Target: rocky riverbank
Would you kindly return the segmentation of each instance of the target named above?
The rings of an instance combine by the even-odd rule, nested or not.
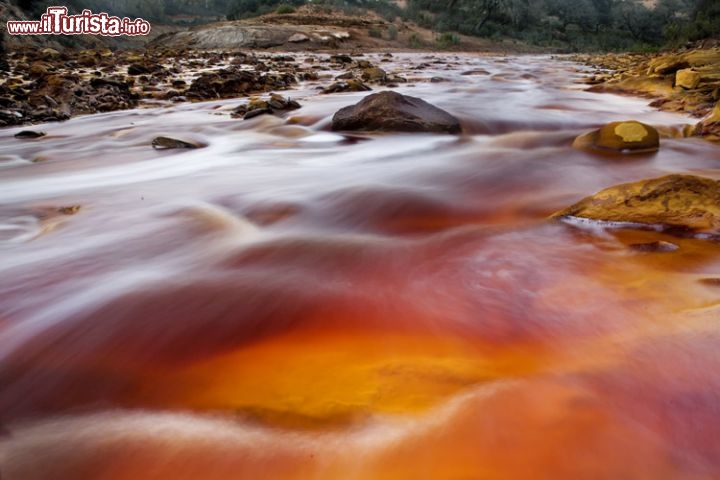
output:
[[[610,54],[574,57],[577,60],[596,67],[596,71],[586,82],[592,85],[590,91],[617,93],[647,97],[652,100],[650,105],[661,110],[688,114],[702,120],[687,134],[702,136],[709,140],[720,141],[720,110],[717,106],[720,99],[720,46],[711,42],[704,46],[683,51],[649,55],[641,54]]]
[[[26,50],[9,55],[10,71],[0,86],[0,127],[64,120],[76,115],[193,101],[200,101],[224,98],[245,98],[287,89],[300,81],[317,81],[317,88],[329,93],[348,91],[371,91],[374,85],[388,85],[406,83],[409,79],[382,68],[359,55],[333,54],[317,54],[297,56],[288,54],[252,53],[237,50],[224,52],[169,49],[150,49],[142,51],[114,52],[108,49],[61,52],[51,48]],[[392,59],[390,53],[383,58]]]

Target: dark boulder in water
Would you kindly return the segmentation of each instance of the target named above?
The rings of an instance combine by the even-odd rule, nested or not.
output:
[[[396,92],[387,91],[370,95],[355,105],[343,108],[334,115],[332,122],[332,130],[357,131],[412,132],[425,132],[459,134],[461,129],[459,120],[447,112],[432,105],[419,98],[403,95]]]
[[[40,138],[46,135],[46,133],[41,131],[24,130],[14,135],[15,138],[22,139],[35,139]]]
[[[205,145],[195,142],[191,142],[183,140],[177,139],[170,137],[160,136],[154,138],[151,143],[152,147],[157,150],[174,149],[192,149],[201,148],[205,146]]]

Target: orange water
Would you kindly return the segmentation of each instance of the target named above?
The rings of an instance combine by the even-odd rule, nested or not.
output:
[[[606,186],[674,171],[718,177],[720,149],[698,139],[671,138],[690,119],[652,111],[644,101],[582,92],[574,82],[584,74],[577,65],[544,57],[501,58],[468,56],[426,58],[399,54],[382,67],[416,80],[398,89],[447,109],[462,120],[466,133],[460,137],[393,134],[349,138],[326,131],[331,114],[365,94],[317,95],[313,82],[289,94],[304,104],[288,127],[284,119],[265,117],[243,122],[228,116],[239,100],[180,105],[91,116],[41,127],[49,136],[37,141],[19,141],[8,128],[0,139],[0,419],[0,471],[3,479],[444,479],[720,479],[720,337],[717,326],[720,277],[720,245],[697,239],[680,239],[653,232],[610,230],[548,222],[546,216]],[[631,118],[659,126],[665,134],[659,154],[630,158],[601,157],[571,149],[573,137],[604,122]],[[161,134],[204,141],[209,147],[195,151],[153,151],[149,140]],[[639,252],[631,244],[671,241],[681,248],[671,253]],[[76,215],[57,214],[58,206],[82,205]],[[465,77],[461,72],[481,67],[491,75]],[[447,83],[427,83],[431,76],[444,76]]]

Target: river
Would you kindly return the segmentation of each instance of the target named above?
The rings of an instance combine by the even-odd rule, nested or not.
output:
[[[89,116],[33,127],[48,132],[41,140],[19,140],[12,136],[23,128],[2,129],[0,142],[0,475],[3,480],[288,479],[416,480],[561,479],[718,479],[720,470],[720,245],[704,240],[549,221],[547,216],[607,186],[682,171],[720,179],[718,145],[679,135],[691,118],[654,111],[645,100],[583,91],[585,68],[561,58],[397,54],[382,67],[413,80],[395,90],[424,99],[460,118],[464,134],[337,134],[328,129],[333,112],[362,98],[368,92],[320,95],[317,88],[328,81],[307,81],[284,93],[304,106],[284,117],[263,116],[245,121],[229,117],[238,99],[156,106]],[[658,154],[606,157],[571,148],[575,136],[608,122],[631,119],[654,125],[664,134]],[[197,150],[154,150],[149,143],[159,134],[207,144]],[[674,252],[642,252],[630,246],[661,239],[680,246]]]

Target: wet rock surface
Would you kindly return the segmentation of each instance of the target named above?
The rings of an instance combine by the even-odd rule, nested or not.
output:
[[[708,178],[690,175],[673,174],[657,178],[613,186],[600,191],[561,211],[554,214],[551,218],[580,218],[608,222],[626,223],[632,226],[649,226],[660,227],[672,233],[685,234],[701,233],[715,236],[720,235],[720,182]]]
[[[249,119],[264,114],[278,114],[294,110],[301,108],[301,105],[296,101],[278,94],[271,94],[267,100],[256,98],[251,99],[247,104],[241,105],[233,110],[232,117],[237,118]]]
[[[90,78],[84,78],[77,74],[48,72],[24,84],[0,85],[0,126],[6,126],[40,122],[64,120],[73,115],[118,110],[132,108],[138,105],[139,96],[130,90],[130,84],[121,78],[97,76]]]
[[[458,133],[462,130],[459,121],[449,113],[434,106],[419,98],[403,95],[396,92],[388,91],[367,96],[356,105],[343,108],[334,115],[332,122],[332,130],[360,131],[407,132]]]
[[[718,102],[710,113],[702,120],[697,124],[694,130],[694,134],[701,136],[713,141],[720,141],[720,102]]]
[[[683,51],[650,55],[634,54],[612,54],[592,56],[581,56],[575,58],[596,67],[595,73],[587,79],[586,83],[591,84],[590,91],[609,92],[644,96],[652,99],[651,106],[667,111],[681,112],[699,118],[707,116],[720,99],[720,47],[706,48],[698,47]],[[698,128],[696,133],[710,140],[718,140],[708,129]]]
[[[143,102],[167,101],[171,103],[241,97],[289,88],[297,83],[298,79],[309,80],[317,79],[317,75],[310,65],[297,65],[293,56],[268,54],[259,57],[242,52],[211,52],[159,49],[137,52],[85,51],[56,51],[44,50],[15,52],[10,55],[10,71],[0,80],[0,127],[64,120],[76,115],[135,108]],[[274,110],[280,109],[276,102]]]
[[[379,68],[376,63],[393,57],[386,56],[370,59],[361,53],[310,54],[301,58],[286,52],[281,54],[232,50],[223,52],[175,48],[158,47],[144,50],[112,51],[106,49],[77,51],[46,49],[17,51],[10,54],[10,71],[0,83],[0,127],[66,120],[72,116],[149,106],[167,105],[190,101],[203,101],[253,96],[295,88],[299,82],[307,82],[315,89],[327,94],[334,93],[371,91],[377,85],[394,87],[408,82],[400,68]],[[260,108],[239,108],[231,115],[248,119],[263,114],[274,114],[299,107],[294,103],[284,103],[279,96]]]
[[[370,91],[373,89],[362,82],[362,81],[352,78],[350,79],[337,81],[322,89],[322,93],[327,94],[335,93],[350,92]]]
[[[628,153],[632,154],[656,152],[659,148],[659,134],[654,127],[635,121],[623,121],[619,122],[612,122],[597,130],[581,135],[574,140],[573,147],[606,153]]]
[[[231,98],[247,94],[287,88],[296,81],[295,76],[289,73],[283,74],[259,73],[231,68],[214,72],[204,73],[191,84],[186,95],[190,98],[201,100],[219,98]]]
[[[157,150],[176,149],[194,149],[201,148],[205,146],[197,142],[193,142],[164,136],[158,136],[153,139],[151,143],[152,147]]]
[[[41,131],[24,130],[14,135],[15,138],[22,139],[35,139],[40,138],[46,135],[46,133]]]

